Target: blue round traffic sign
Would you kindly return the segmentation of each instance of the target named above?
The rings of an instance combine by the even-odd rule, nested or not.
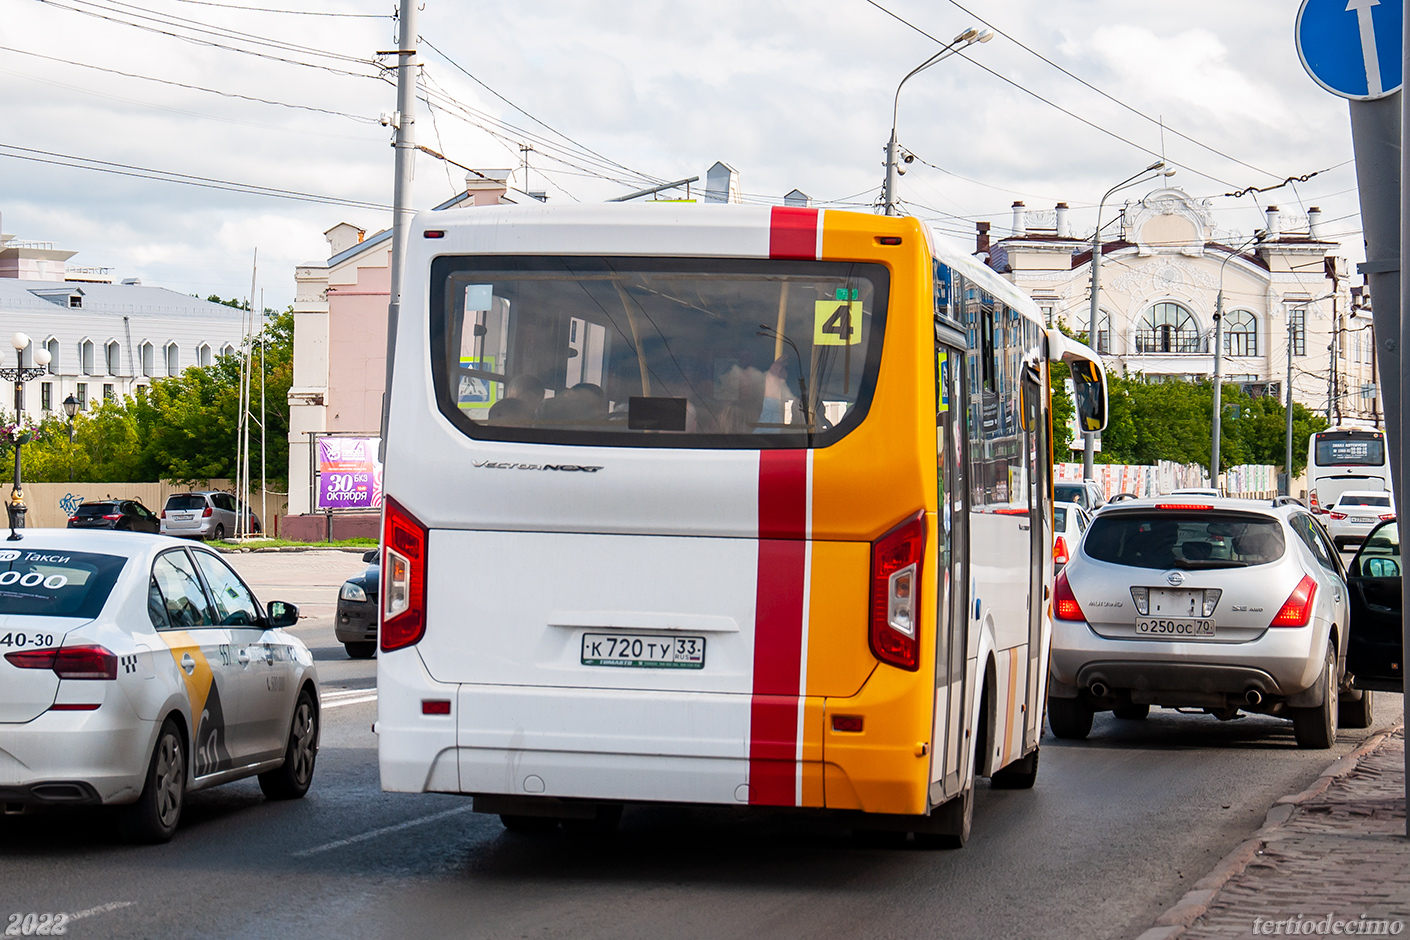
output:
[[[1302,63],[1313,80],[1333,94],[1352,99],[1366,100],[1384,97],[1401,89],[1403,67],[1403,0],[1302,0],[1296,22],[1296,41]]]

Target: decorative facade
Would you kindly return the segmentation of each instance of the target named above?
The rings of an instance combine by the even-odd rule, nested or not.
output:
[[[1337,423],[1378,424],[1380,414],[1369,311],[1360,308],[1361,289],[1350,287],[1346,260],[1334,253],[1338,245],[1319,236],[1320,211],[1314,207],[1303,217],[1288,217],[1271,205],[1265,213],[1266,229],[1245,240],[1215,232],[1210,200],[1197,199],[1177,188],[1166,188],[1122,208],[1119,238],[1101,244],[1098,323],[1094,344],[1112,370],[1157,381],[1206,379],[1213,376],[1216,316],[1222,291],[1223,379],[1253,394],[1283,397],[1291,360],[1293,399]],[[1022,203],[1015,203],[1012,234],[987,247],[982,233],[979,247],[990,265],[1030,295],[1052,321],[1082,334],[1088,330],[1091,293],[1091,239],[1072,236],[1064,203],[1051,213],[1029,213]]]

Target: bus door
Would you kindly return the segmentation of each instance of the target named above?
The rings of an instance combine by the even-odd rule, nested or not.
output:
[[[1043,621],[1048,592],[1047,577],[1047,560],[1051,553],[1048,531],[1050,480],[1048,430],[1045,410],[1042,406],[1042,381],[1031,368],[1024,368],[1021,389],[1030,538],[1030,557],[1028,619],[1027,707],[1024,716],[1024,750],[1036,747],[1041,729],[1042,711],[1039,689],[1043,667]]]
[[[936,686],[930,802],[937,804],[962,790],[967,756],[965,728],[968,606],[968,487],[965,478],[967,440],[962,371],[966,360],[963,334],[936,323],[937,412],[936,433],[938,487],[937,514],[937,561]]]

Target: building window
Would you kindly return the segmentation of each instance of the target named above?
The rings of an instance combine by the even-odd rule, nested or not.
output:
[[[1288,318],[1291,331],[1292,355],[1301,356],[1306,356],[1306,317],[1307,309],[1305,305],[1288,307]]]
[[[85,412],[88,410],[88,387],[87,383],[77,383],[77,395],[79,410]]]
[[[1225,354],[1233,356],[1258,356],[1256,320],[1252,313],[1242,310],[1237,310],[1224,317]]]
[[[1183,306],[1174,302],[1163,302],[1154,305],[1146,312],[1137,330],[1137,351],[1141,353],[1198,353],[1203,351],[1198,325],[1192,314]]]
[[[68,297],[68,305],[70,308],[77,309],[82,307],[82,299],[81,295],[73,294]]]
[[[60,344],[57,338],[51,337],[46,342],[46,348],[50,355],[50,362],[48,366],[48,370],[50,374],[58,374],[59,368],[59,360]]]
[[[144,342],[140,348],[141,372],[143,376],[150,377],[155,375],[155,350],[153,344],[149,342]]]
[[[1097,324],[1096,351],[1101,354],[1110,355],[1112,351],[1111,324],[1110,314],[1101,313]]]
[[[203,367],[209,367],[212,363],[212,352],[209,344],[202,343],[198,348],[197,354],[198,358],[198,364]]]
[[[116,400],[114,384],[110,383],[104,383],[103,388],[103,397],[105,402],[112,402]]]
[[[106,372],[110,375],[121,375],[121,345],[115,340],[111,340],[105,347]]]
[[[93,343],[89,340],[82,340],[79,345],[80,360],[82,373],[86,375],[90,375],[94,374],[95,368],[95,348]]]
[[[46,413],[53,411],[52,394],[53,383],[44,381],[41,385],[41,410]]]
[[[179,346],[173,342],[168,345],[165,349],[166,367],[166,372],[168,376],[174,376],[178,375],[180,371],[179,358]]]

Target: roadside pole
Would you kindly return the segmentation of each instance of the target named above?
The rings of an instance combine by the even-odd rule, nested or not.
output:
[[[394,160],[393,236],[391,250],[386,369],[381,414],[379,456],[385,464],[390,396],[394,372],[395,341],[400,310],[409,227],[414,211],[411,207],[415,152],[415,93],[418,62],[417,0],[402,0],[399,4],[400,30],[398,48],[395,52],[398,58],[397,81],[397,111],[391,120],[395,127]]]
[[[1406,230],[1410,214],[1410,205],[1407,201],[1403,181],[1410,177],[1410,160],[1406,155],[1410,152],[1404,145],[1404,129],[1410,122],[1406,118],[1406,96],[1402,90],[1399,96],[1401,137],[1400,141],[1401,161],[1399,180],[1401,187],[1399,206],[1400,218],[1399,268],[1404,271],[1406,264],[1406,246],[1410,244],[1410,234]],[[1402,496],[1403,486],[1401,482],[1410,452],[1405,447],[1406,435],[1401,427],[1401,416],[1410,412],[1410,403],[1404,399],[1402,390],[1410,387],[1404,374],[1398,376],[1397,414],[1390,414],[1389,398],[1385,396],[1387,429],[1395,426],[1400,445],[1392,450],[1401,458],[1392,476],[1398,506]],[[1410,698],[1410,670],[1405,663],[1405,652],[1410,649],[1410,628],[1406,628],[1405,613],[1410,592],[1410,578],[1402,576],[1402,641],[1401,654],[1402,684],[1402,723],[1410,714],[1410,709],[1405,704]],[[1402,11],[1402,80],[1410,64],[1410,14],[1410,0],[1404,0]],[[1403,293],[1404,280],[1397,285],[1402,293],[1398,294],[1401,318],[1394,337],[1405,336],[1405,311],[1410,308]],[[1405,748],[1404,771],[1406,804],[1410,806],[1410,748]],[[1410,814],[1406,816],[1406,836],[1410,839]],[[1379,348],[1387,343],[1377,343],[1377,357],[1381,354]],[[1402,370],[1405,364],[1405,357],[1399,357]],[[1383,367],[1381,371],[1384,377],[1389,371]],[[1377,322],[1375,312],[1373,306],[1373,322]]]

